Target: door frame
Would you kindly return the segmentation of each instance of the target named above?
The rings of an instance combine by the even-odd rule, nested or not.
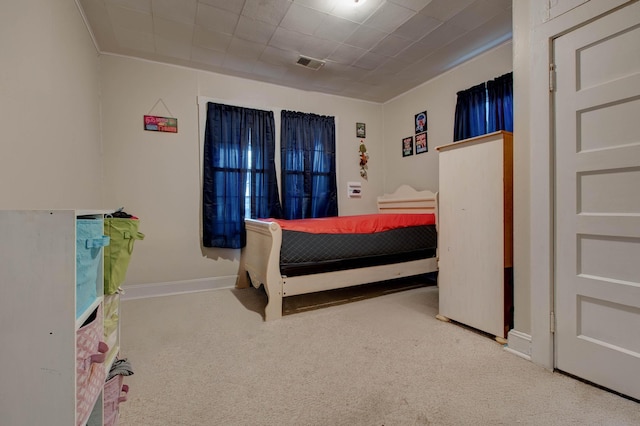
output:
[[[552,332],[555,288],[555,219],[554,197],[555,185],[554,171],[555,155],[553,93],[549,90],[550,82],[550,72],[549,67],[554,57],[553,40],[592,20],[635,0],[591,0],[553,19],[549,19],[547,6],[542,2],[530,0],[530,8],[532,30],[529,57],[531,68],[529,87],[531,96],[528,119],[529,123],[530,183],[529,203],[531,207],[530,222],[530,295],[531,317],[531,361],[550,369],[555,368],[554,336]]]

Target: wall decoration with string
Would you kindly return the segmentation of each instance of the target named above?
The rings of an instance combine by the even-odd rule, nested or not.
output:
[[[165,132],[172,133],[177,133],[178,129],[177,118],[172,117],[173,115],[162,99],[163,98],[159,98],[149,112],[148,115],[144,115],[144,130],[151,131]],[[158,104],[158,103],[162,103],[162,104],[168,113],[169,117],[150,115]]]

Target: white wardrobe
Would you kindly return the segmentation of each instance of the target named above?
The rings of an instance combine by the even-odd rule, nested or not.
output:
[[[501,131],[437,147],[439,154],[439,278],[439,319],[453,320],[495,336],[499,342],[507,336],[512,316],[513,200],[513,138],[510,132]]]

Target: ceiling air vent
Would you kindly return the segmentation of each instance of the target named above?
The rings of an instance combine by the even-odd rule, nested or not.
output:
[[[320,60],[307,57],[303,56],[300,56],[297,61],[296,64],[308,68],[315,70],[317,70],[321,68],[325,63],[325,61]]]

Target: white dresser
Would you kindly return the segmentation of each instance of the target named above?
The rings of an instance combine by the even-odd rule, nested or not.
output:
[[[513,138],[511,133],[501,131],[437,147],[439,154],[439,278],[439,319],[456,321],[493,335],[501,342],[506,337],[512,317],[512,311],[513,203]]]

